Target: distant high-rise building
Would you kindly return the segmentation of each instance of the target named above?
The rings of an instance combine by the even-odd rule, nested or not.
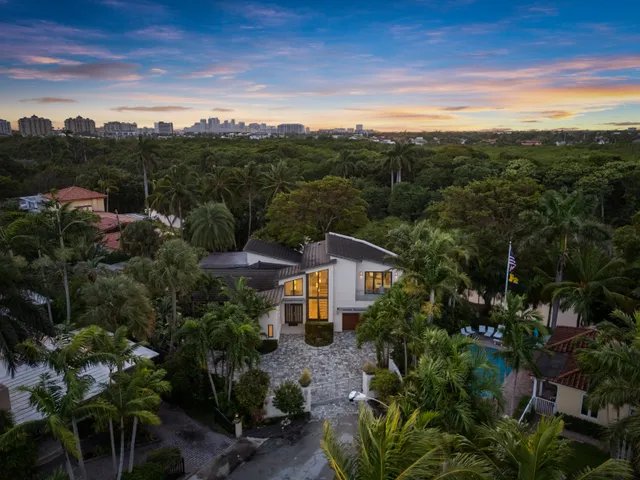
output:
[[[236,125],[235,119],[232,119],[230,123],[230,127],[231,129],[235,129]]]
[[[96,130],[94,120],[87,118],[86,119],[80,116],[74,118],[69,118],[64,121],[65,130],[69,130],[73,133],[86,133],[95,134]]]
[[[229,121],[227,120],[225,120],[222,126],[222,128],[227,129],[231,128],[230,127]]]
[[[206,131],[212,132],[216,132],[219,130],[220,126],[220,120],[216,117],[212,118],[208,118],[208,130]]]
[[[171,122],[164,122],[160,121],[162,122],[155,122],[154,125],[154,130],[156,134],[164,135],[173,134],[173,123]]]
[[[245,128],[245,122],[241,121],[239,122],[238,123],[238,128],[243,129]]]
[[[355,132],[359,132],[363,131],[363,124],[356,124]]]
[[[0,135],[11,135],[12,132],[11,127],[11,123],[8,121],[0,119]]]
[[[138,134],[138,128],[135,122],[131,123],[114,121],[115,122],[106,122],[103,127],[105,136],[114,137],[121,137],[134,136]]]
[[[52,125],[50,120],[33,115],[32,117],[22,117],[18,122],[20,134],[27,136],[44,136],[52,133]]]
[[[277,128],[277,133],[282,135],[295,134],[305,134],[305,129],[304,125],[300,124],[280,124]]]

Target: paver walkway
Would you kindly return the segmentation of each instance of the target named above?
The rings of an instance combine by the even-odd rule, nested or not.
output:
[[[278,348],[273,352],[262,356],[259,368],[265,371],[270,375],[272,388],[288,380],[297,381],[304,368],[307,367],[311,371],[313,383],[318,384],[345,378],[360,377],[362,373],[362,365],[368,360],[375,363],[375,351],[372,344],[364,344],[361,350],[356,347],[355,332],[334,332],[334,341],[331,345],[323,347],[315,347],[308,345],[304,342],[304,335],[293,334],[281,335]]]

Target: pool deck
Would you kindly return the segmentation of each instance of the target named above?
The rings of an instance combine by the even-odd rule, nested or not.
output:
[[[477,333],[472,335],[471,334],[471,338],[475,339],[478,343],[482,347],[495,349],[500,351],[504,348],[501,344],[497,344],[492,341],[494,340],[483,335]]]

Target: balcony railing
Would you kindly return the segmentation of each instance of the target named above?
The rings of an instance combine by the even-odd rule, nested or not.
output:
[[[535,397],[534,407],[536,413],[545,416],[551,416],[555,414],[556,409],[556,405],[554,401],[549,400],[539,397]]]
[[[380,296],[385,294],[388,290],[382,288],[374,290],[356,290],[356,300],[363,301],[374,301],[381,297]]]

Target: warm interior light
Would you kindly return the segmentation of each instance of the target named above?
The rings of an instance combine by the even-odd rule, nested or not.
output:
[[[363,274],[362,270],[359,274],[360,281],[361,280],[363,280]]]

